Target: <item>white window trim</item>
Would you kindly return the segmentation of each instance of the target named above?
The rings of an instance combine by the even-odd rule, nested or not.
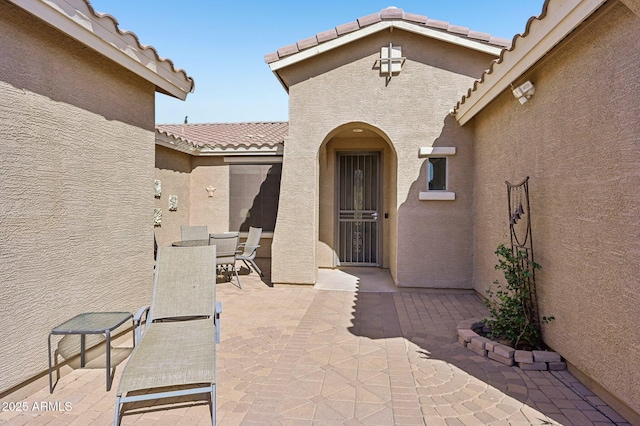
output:
[[[419,150],[419,158],[439,157],[443,157],[447,159],[446,164],[446,187],[449,188],[449,174],[450,170],[448,157],[456,154],[456,147],[421,147]],[[419,200],[424,201],[455,201],[455,192],[438,190],[428,190],[428,166],[427,164],[427,172],[426,191],[419,192]]]

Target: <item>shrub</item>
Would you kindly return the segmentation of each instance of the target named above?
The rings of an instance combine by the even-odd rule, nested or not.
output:
[[[542,268],[539,264],[529,261],[527,254],[524,250],[512,250],[500,244],[495,252],[499,259],[495,269],[503,271],[506,281],[506,285],[501,285],[498,281],[494,281],[495,291],[491,288],[487,291],[488,297],[484,301],[492,316],[491,320],[484,319],[485,323],[491,328],[491,338],[507,339],[513,348],[520,349],[536,349],[541,347],[541,335],[539,325],[535,317],[536,307],[533,302],[531,285],[533,270]],[[546,323],[554,319],[554,316],[542,318],[542,322]]]

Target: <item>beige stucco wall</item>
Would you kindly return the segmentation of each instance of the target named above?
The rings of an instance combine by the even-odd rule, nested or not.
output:
[[[161,181],[162,191],[160,197],[155,197],[154,208],[162,208],[162,221],[160,225],[155,227],[155,236],[158,246],[168,246],[174,241],[181,240],[181,225],[190,225],[190,219],[191,159],[191,155],[157,145],[155,151],[155,178]],[[169,199],[170,195],[178,195],[178,210],[169,212]]]
[[[355,122],[368,124],[388,137],[396,154],[397,181],[391,183],[397,188],[389,223],[396,223],[384,244],[391,247],[389,265],[398,286],[415,287],[471,287],[471,228],[472,162],[469,129],[459,127],[448,115],[455,99],[459,98],[488,65],[493,57],[446,43],[432,40],[396,29],[392,32],[385,31],[281,70],[280,74],[290,88],[290,118],[289,137],[285,144],[280,207],[274,240],[272,278],[275,283],[315,283],[318,267],[327,256],[317,254],[320,231],[319,226],[319,151],[328,134],[340,126]],[[419,146],[456,146],[459,153],[451,160],[449,187],[456,193],[457,201],[418,201],[419,192],[426,189],[426,159],[418,157]],[[388,46],[389,42],[403,47],[403,56],[408,58],[400,75],[393,77],[388,84],[374,67],[382,46]]]
[[[219,233],[229,231],[229,164],[224,162],[224,157],[195,157],[192,162],[194,168],[192,172],[191,181],[191,205],[193,206],[190,219],[192,225],[203,224],[207,225],[211,233]],[[216,188],[213,197],[209,197],[205,188],[209,186]]]
[[[83,311],[132,311],[149,302],[153,265],[153,222],[154,86],[66,37],[7,2],[0,2],[0,131],[2,135],[2,153],[0,157],[0,266],[2,281],[0,296],[0,394],[47,369],[47,336],[52,327]]]
[[[163,214],[161,226],[155,226],[155,237],[159,246],[168,246],[173,242],[181,239],[181,225],[207,225],[209,233],[223,233],[229,230],[229,163],[225,161],[223,156],[195,156],[158,145],[157,144],[155,158],[155,179],[159,179],[162,184],[162,192],[161,197],[155,199],[155,208],[162,208]],[[271,233],[264,233],[257,253],[257,257],[271,257]],[[179,201],[177,211],[169,211],[169,195],[177,195]],[[209,197],[206,189],[209,185],[215,188],[213,196]],[[247,234],[241,233],[241,242]]]
[[[639,385],[640,355],[638,272],[640,268],[640,182],[639,167],[640,67],[640,19],[618,2],[592,22],[584,25],[513,85],[529,80],[536,85],[535,95],[522,106],[506,91],[466,126],[475,126],[474,285],[481,294],[498,275],[493,269],[496,259],[493,252],[499,243],[508,241],[508,218],[505,181],[517,182],[530,175],[531,211],[535,260],[543,266],[536,275],[541,315],[555,315],[555,321],[543,328],[544,340],[583,373],[640,414],[640,389]]]
[[[223,157],[197,157],[158,145],[156,149],[156,161],[155,178],[162,181],[162,194],[160,198],[156,198],[155,207],[163,210],[162,224],[154,229],[159,246],[165,246],[181,239],[181,225],[206,225],[210,233],[223,232],[228,231],[229,187],[229,168]],[[169,212],[169,195],[178,195],[178,210]],[[213,197],[209,197],[205,188],[212,185],[215,189]]]

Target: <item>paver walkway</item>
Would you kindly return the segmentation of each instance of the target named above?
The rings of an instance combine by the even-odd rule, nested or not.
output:
[[[218,285],[218,299],[223,302],[222,342],[218,345],[218,425],[511,425],[520,424],[607,425],[628,423],[566,372],[531,372],[503,365],[475,354],[456,343],[456,325],[460,320],[485,316],[485,309],[475,294],[418,291],[378,292],[320,290],[304,286],[269,287],[254,276],[242,276],[243,290],[226,283]],[[0,423],[14,425],[30,424],[65,425],[112,424],[115,404],[115,391],[122,366],[118,366],[111,392],[104,391],[104,370],[77,370],[61,378],[53,395],[45,387],[25,400],[28,411],[20,413],[13,411],[0,413]],[[122,420],[122,425],[209,425],[210,421],[208,401],[184,397],[179,404],[170,406],[128,407]],[[68,402],[71,409],[37,411],[30,408],[44,401],[62,407]]]

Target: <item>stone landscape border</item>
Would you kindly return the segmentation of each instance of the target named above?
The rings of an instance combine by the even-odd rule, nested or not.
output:
[[[481,320],[464,320],[458,324],[457,329],[458,342],[463,346],[477,354],[509,366],[516,365],[523,370],[546,371],[560,371],[568,369],[566,364],[558,353],[551,351],[536,350],[532,351],[522,350],[517,350],[506,345],[495,342],[485,337],[479,335],[477,332],[485,328],[485,323]]]

